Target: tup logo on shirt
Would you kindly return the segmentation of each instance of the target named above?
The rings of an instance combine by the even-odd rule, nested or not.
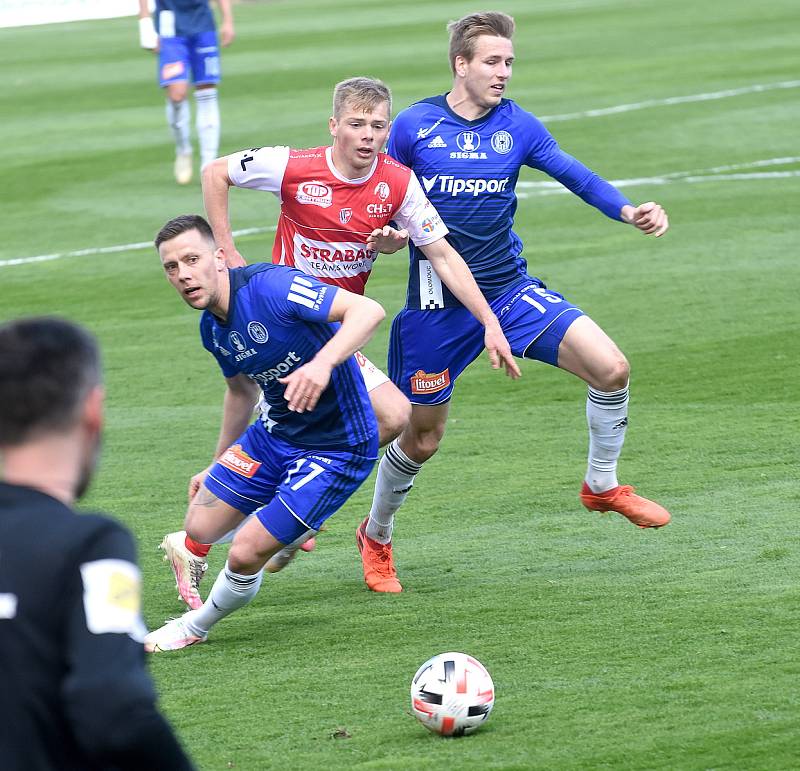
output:
[[[304,204],[316,205],[326,209],[332,205],[332,188],[323,182],[314,180],[314,181],[299,183],[296,195],[296,199],[299,203]]]

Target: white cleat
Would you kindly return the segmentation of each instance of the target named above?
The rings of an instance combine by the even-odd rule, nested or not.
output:
[[[164,560],[170,562],[180,597],[191,609],[196,609],[202,606],[203,601],[199,593],[199,585],[208,567],[207,560],[192,554],[185,546],[186,531],[179,531],[166,535],[159,546],[165,553]]]
[[[174,173],[176,181],[179,185],[186,185],[191,182],[193,174],[192,153],[177,153],[174,165]]]
[[[154,653],[178,650],[207,640],[207,635],[199,636],[194,634],[188,630],[185,620],[185,616],[168,620],[162,627],[147,634],[144,639],[144,648],[147,653]]]

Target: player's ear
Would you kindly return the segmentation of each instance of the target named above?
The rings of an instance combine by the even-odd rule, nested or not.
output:
[[[335,138],[337,134],[338,123],[335,117],[331,116],[329,119],[329,129],[331,136]]]
[[[454,62],[455,66],[455,72],[457,76],[464,77],[466,73],[466,68],[468,63],[466,59],[461,55],[457,55]]]
[[[214,252],[214,257],[217,262],[217,270],[220,272],[227,263],[225,252],[223,247],[217,247]]]
[[[98,435],[102,430],[104,419],[104,410],[105,390],[102,385],[97,385],[89,391],[83,406],[81,418],[83,424],[92,435]]]

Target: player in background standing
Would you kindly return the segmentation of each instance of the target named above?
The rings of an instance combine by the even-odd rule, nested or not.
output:
[[[228,210],[229,189],[232,185],[271,192],[280,198],[281,206],[273,252],[274,263],[291,265],[320,280],[362,295],[378,252],[392,253],[406,244],[409,232],[439,281],[446,284],[475,320],[494,367],[503,366],[514,377],[520,373],[497,321],[461,257],[448,244],[442,220],[426,198],[415,175],[382,152],[390,127],[391,93],[380,80],[358,77],[339,82],[333,92],[333,116],[328,120],[333,146],[298,150],[283,146],[247,150],[219,159],[206,167],[202,176],[205,205],[217,244],[222,247],[229,265],[244,265],[244,260],[234,246]],[[359,353],[357,357],[379,425],[381,445],[397,437],[410,417],[410,403],[388,378]],[[161,544],[175,574],[180,596],[193,608],[201,603],[198,587],[206,567],[207,544],[200,544],[180,531],[168,534]],[[396,592],[401,590],[392,561],[391,544],[373,541],[371,528],[358,536],[367,586],[377,591]],[[288,551],[267,566],[269,570],[283,566],[293,553]],[[199,486],[199,475],[191,481],[190,498]],[[399,225],[399,231],[389,225],[390,220]],[[228,447],[221,442],[218,454]]]
[[[139,0],[140,45],[144,48],[158,51],[159,85],[166,90],[166,118],[174,136],[176,152],[174,174],[179,185],[190,184],[193,174],[193,156],[190,135],[190,110],[188,96],[190,70],[195,88],[196,114],[196,126],[199,144],[201,167],[218,156],[220,139],[220,120],[217,86],[220,80],[220,58],[215,20],[208,0],[155,0],[155,23],[149,12],[149,0]],[[219,35],[222,46],[227,47],[235,37],[231,0],[218,0],[221,16]]]
[[[132,537],[121,525],[104,516],[76,513],[71,506],[86,491],[97,463],[103,422],[103,392],[99,351],[93,338],[77,325],[54,318],[31,318],[0,325],[0,631],[0,766],[6,771],[85,769],[190,769],[192,765],[156,708],[156,695],[144,665],[143,637],[146,631],[141,616],[141,578]]]
[[[579,498],[589,510],[619,512],[641,528],[667,525],[671,516],[661,505],[634,494],[632,487],[618,484],[616,470],[628,420],[628,362],[612,340],[587,316],[527,273],[520,238],[511,230],[517,202],[514,190],[522,165],[544,171],[607,216],[658,237],[666,232],[669,222],[663,208],[652,201],[635,207],[614,187],[561,149],[539,120],[504,95],[512,72],[514,21],[508,15],[490,12],[470,15],[450,24],[450,61],[454,79],[451,92],[420,101],[398,114],[387,145],[390,155],[414,170],[449,229],[449,240],[467,262],[477,282],[498,317],[515,356],[543,361],[577,375],[589,385],[586,409],[589,428],[588,468]],[[447,287],[428,280],[431,271],[425,254],[412,242],[407,305],[393,321],[389,357],[390,377],[412,401],[412,419],[399,438],[389,445],[380,463],[369,521],[381,539],[391,539],[394,513],[405,499],[422,464],[436,452],[443,436],[455,380],[483,348],[479,329]]]
[[[202,482],[187,511],[186,530],[194,538],[209,544],[236,528],[228,559],[205,603],[146,636],[145,648],[152,652],[178,649],[205,640],[212,625],[250,601],[258,591],[265,563],[288,546],[296,546],[315,534],[328,517],[338,510],[369,474],[378,454],[378,426],[353,354],[369,340],[384,316],[383,308],[373,300],[324,283],[293,268],[265,263],[234,269],[227,268],[222,248],[216,248],[209,224],[196,214],[171,219],[155,238],[166,277],[188,305],[203,312],[200,324],[202,344],[216,359],[227,382],[219,443],[227,448],[202,475]],[[259,421],[249,424],[258,391],[265,399]]]

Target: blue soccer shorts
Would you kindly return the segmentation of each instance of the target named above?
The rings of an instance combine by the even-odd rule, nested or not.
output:
[[[209,491],[245,515],[255,513],[266,529],[281,543],[289,544],[310,530],[318,531],[326,520],[337,511],[369,475],[377,458],[377,437],[371,442],[346,450],[311,450],[288,443],[270,434],[259,421],[246,430],[209,471],[204,483]]]
[[[457,307],[433,310],[403,309],[392,322],[389,353],[389,376],[413,404],[432,405],[444,403],[451,398],[456,379],[484,350],[484,328],[465,307]],[[549,290],[537,279],[530,279],[528,283],[516,287],[490,304],[499,321],[513,353],[516,357],[533,359],[557,366],[559,346],[568,328],[583,312],[565,300],[559,293]]]
[[[217,34],[213,29],[190,37],[163,37],[159,39],[159,83],[162,88],[172,83],[188,81],[191,70],[192,82],[198,85],[217,84],[220,80],[220,61]]]

